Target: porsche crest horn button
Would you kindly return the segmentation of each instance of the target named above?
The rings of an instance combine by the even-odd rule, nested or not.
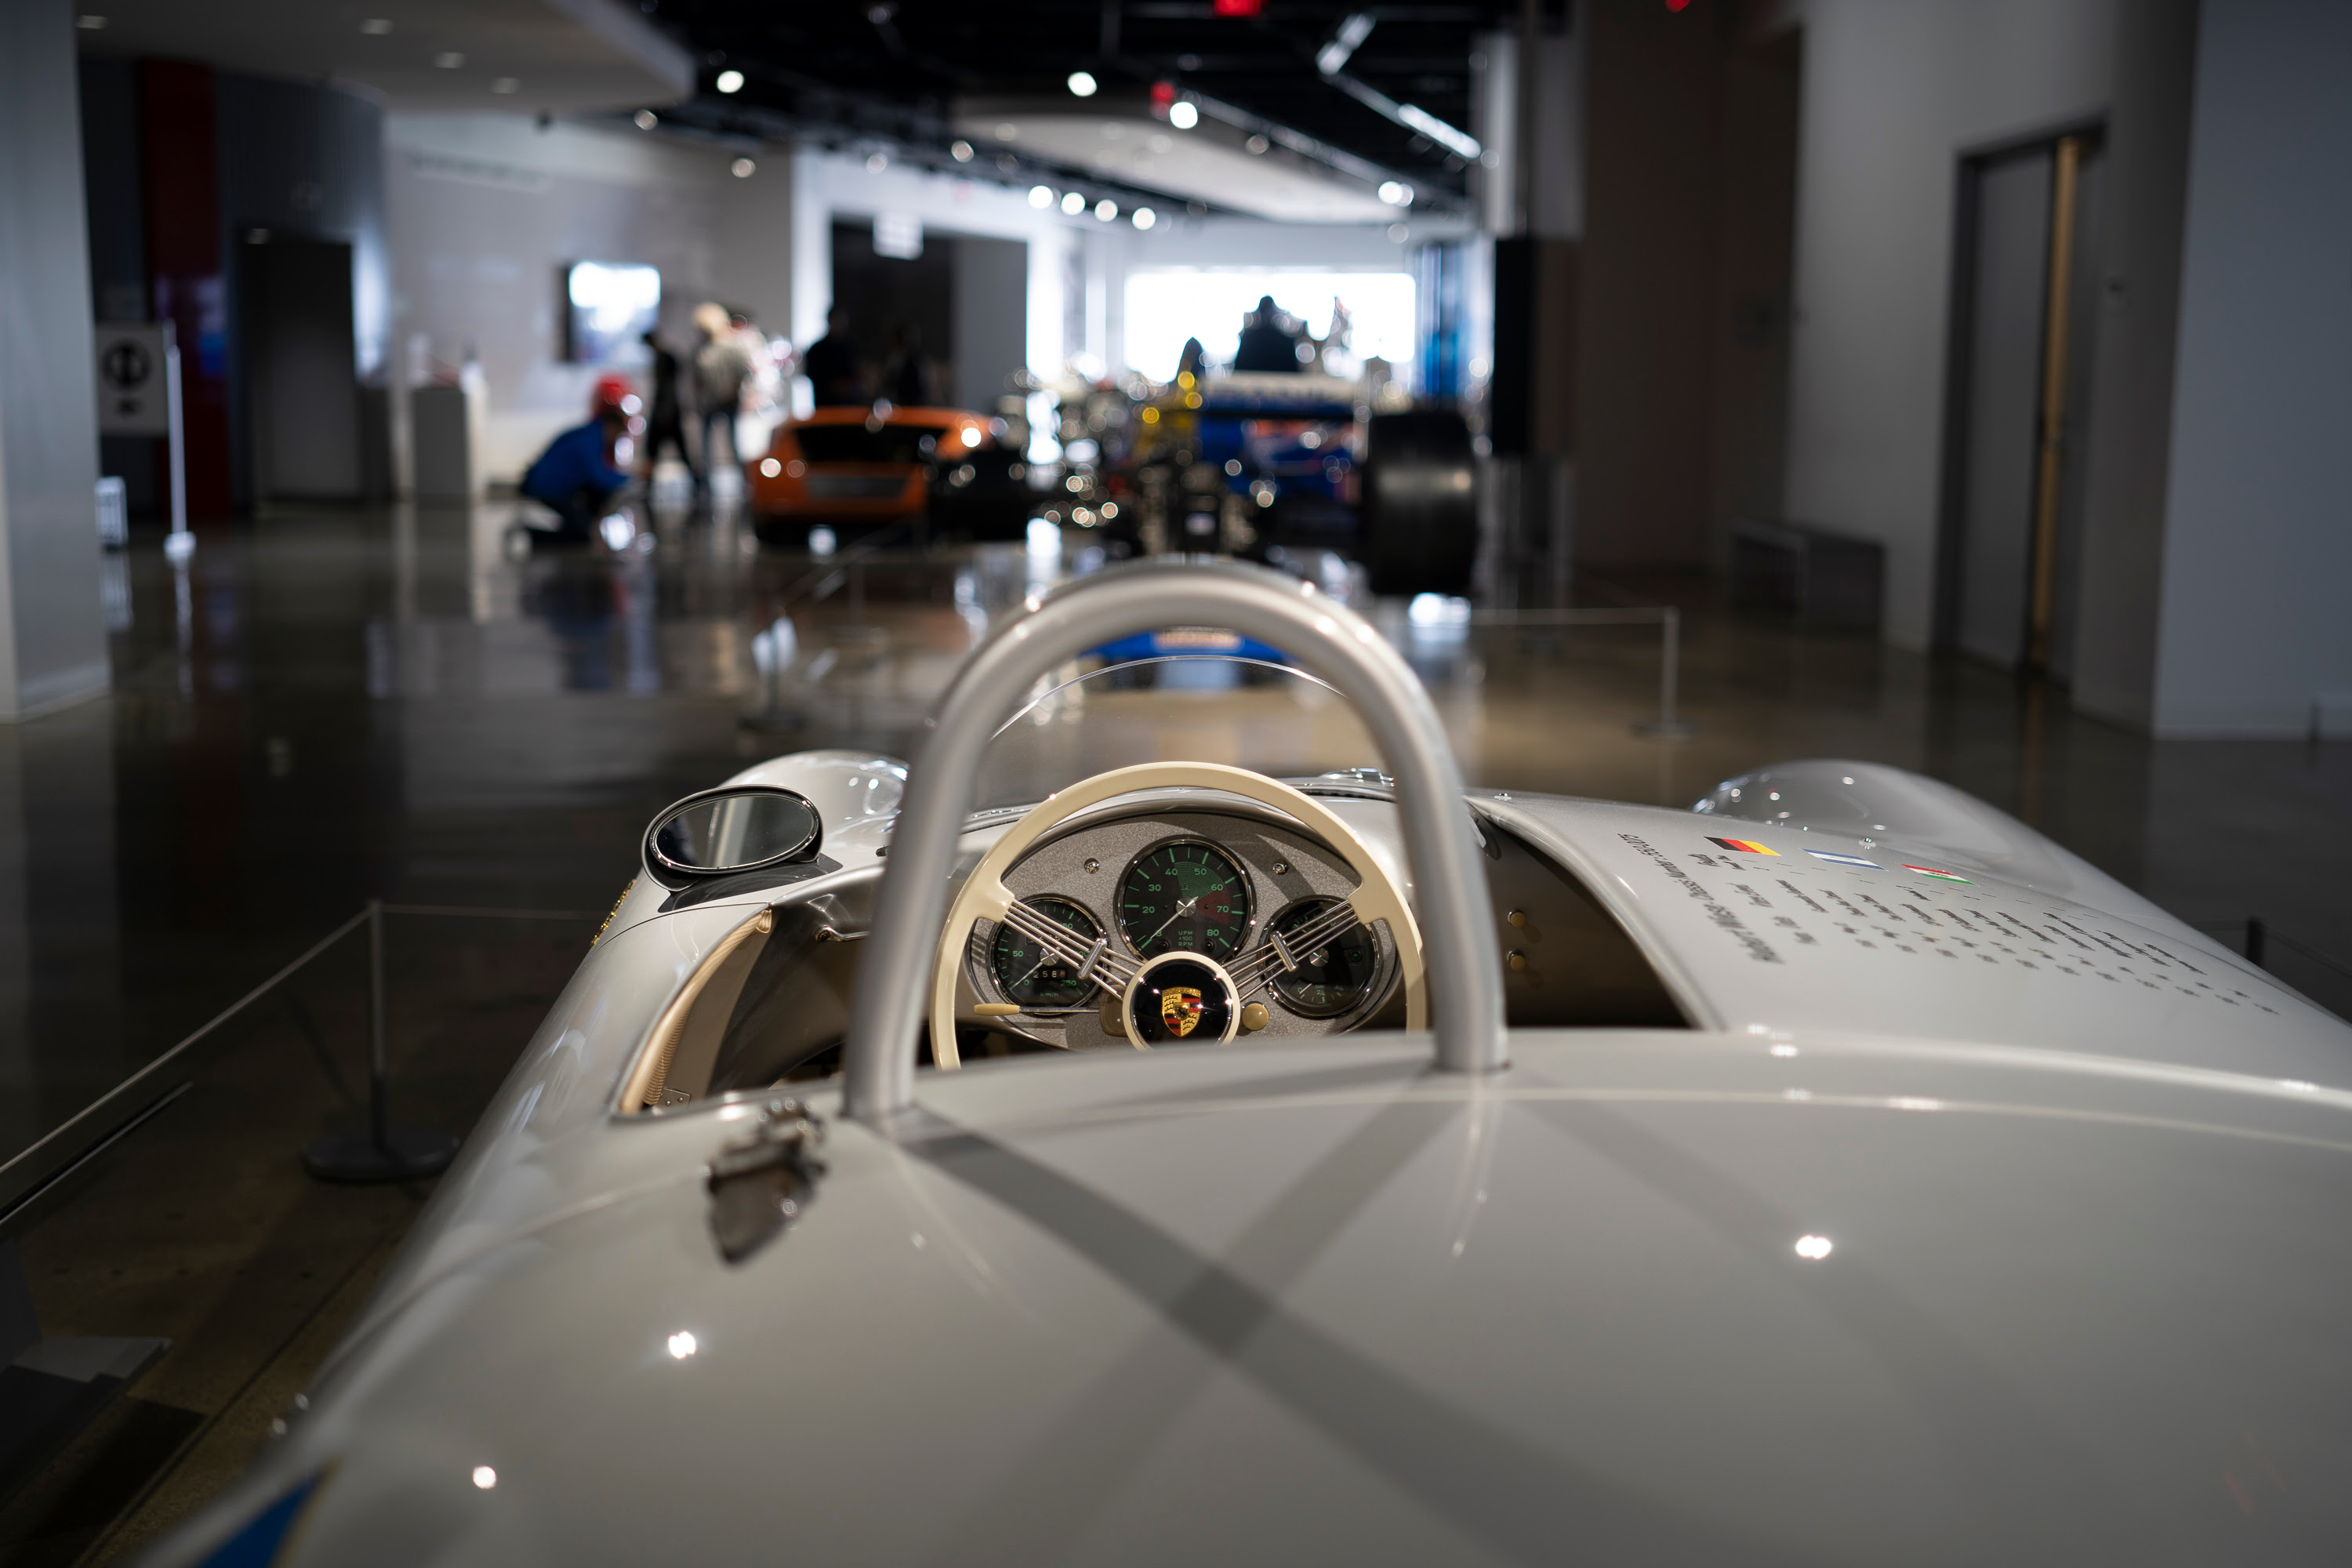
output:
[[[1241,1009],[1236,990],[1223,969],[1213,961],[1192,954],[1170,953],[1150,961],[1139,970],[1127,991],[1123,1007],[1129,1038],[1141,1047],[1224,1044],[1235,1036]]]

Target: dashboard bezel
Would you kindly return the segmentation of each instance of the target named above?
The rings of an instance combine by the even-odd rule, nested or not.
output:
[[[1339,854],[1293,819],[1245,798],[1128,798],[1073,818],[1025,850],[1003,872],[1005,889],[1020,900],[1044,895],[1067,899],[1099,921],[1133,952],[1115,918],[1118,887],[1137,861],[1171,843],[1199,842],[1224,857],[1242,871],[1251,906],[1246,939],[1226,964],[1246,961],[1265,945],[1266,909],[1287,910],[1307,898],[1347,899],[1360,886]],[[967,1023],[982,1023],[1045,1045],[1070,1050],[1134,1044],[1102,1028],[1099,991],[1094,1005],[974,1018],[970,1009],[977,1003],[1013,1005],[996,984],[991,961],[998,922],[977,921],[967,943],[959,988],[959,1014]],[[1268,1026],[1244,1038],[1317,1038],[1364,1026],[1397,999],[1403,973],[1394,934],[1377,922],[1372,928],[1380,959],[1373,982],[1357,1005],[1330,1016],[1303,1015],[1279,997],[1263,977],[1241,999],[1266,1005]],[[1083,869],[1088,858],[1097,861],[1097,872]]]

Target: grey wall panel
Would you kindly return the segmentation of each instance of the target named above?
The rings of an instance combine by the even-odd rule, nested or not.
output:
[[[2202,8],[2191,136],[2155,710],[2158,734],[2298,737],[2352,689],[2352,619],[2343,608],[2352,564],[2352,9],[2323,0],[2236,0]]]
[[[1005,377],[1022,370],[1026,363],[1028,245],[1018,241],[956,236],[952,272],[953,376],[952,399],[957,405],[992,415],[997,399],[1005,393]]]
[[[2100,392],[2089,417],[2078,622],[2074,645],[2072,699],[2078,709],[2144,728],[2151,720],[2162,562],[2198,11],[2197,0],[2136,0],[2119,17],[2114,100],[2105,156],[2105,236],[2095,379]]]
[[[0,542],[5,542],[5,581],[0,587],[0,721],[102,690],[110,679],[100,611],[93,488],[98,476],[91,301],[71,7],[54,0],[0,3]]]
[[[2015,665],[2022,653],[2032,524],[2052,171],[2046,153],[1996,163],[1980,176],[1964,470],[1965,493],[1958,640],[1963,651],[2006,668]]]

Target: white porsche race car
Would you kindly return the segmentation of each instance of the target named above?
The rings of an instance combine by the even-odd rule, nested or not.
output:
[[[1465,789],[1423,687],[1364,621],[1307,587],[1253,567],[1152,563],[1089,577],[995,631],[940,702],[916,766],[834,752],[776,758],[656,819],[640,876],[478,1126],[401,1258],[262,1463],[154,1555],[157,1563],[2211,1563],[2332,1558],[2352,1527],[2352,1030],[2023,826],[1927,779],[1861,763],[1802,763],[1731,782],[1692,812]],[[1237,660],[1179,660],[1054,682],[1082,649],[1167,625],[1224,626],[1284,650],[1315,678]],[[1376,744],[1387,773],[1318,765]]]

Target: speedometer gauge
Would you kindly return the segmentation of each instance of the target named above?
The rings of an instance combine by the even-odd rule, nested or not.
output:
[[[1269,981],[1273,990],[1289,1011],[1309,1017],[1334,1017],[1357,1005],[1374,978],[1378,959],[1371,933],[1364,924],[1349,922],[1332,930],[1338,900],[1310,899],[1291,907],[1275,919],[1269,929],[1291,955],[1296,967],[1275,969]]]
[[[1247,879],[1231,858],[1209,844],[1182,840],[1150,850],[1129,866],[1119,885],[1116,915],[1121,933],[1139,955],[1149,958],[1170,952],[1191,952],[1223,961],[1240,950],[1251,925]]]
[[[1005,998],[1025,1009],[1072,1007],[1083,1005],[1096,989],[1094,982],[1076,979],[1078,966],[1009,924],[999,923],[991,952],[992,971]],[[1024,905],[1074,933],[1080,947],[1090,947],[1100,936],[1099,925],[1087,910],[1067,900],[1045,895],[1023,900]]]

